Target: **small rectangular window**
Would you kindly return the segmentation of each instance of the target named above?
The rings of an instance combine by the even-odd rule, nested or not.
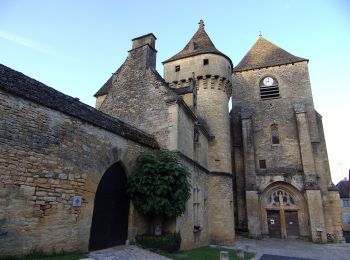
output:
[[[181,71],[180,70],[180,65],[176,65],[175,68],[175,72]]]
[[[208,65],[209,64],[209,60],[208,59],[204,59],[203,61],[203,65]]]
[[[259,160],[259,165],[260,169],[266,169],[266,160]]]

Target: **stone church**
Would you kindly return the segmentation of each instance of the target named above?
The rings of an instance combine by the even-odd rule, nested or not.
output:
[[[125,190],[126,178],[135,170],[137,157],[143,151],[166,149],[177,151],[181,163],[189,169],[191,174],[191,197],[187,202],[185,214],[175,219],[168,219],[164,227],[166,231],[182,233],[181,249],[187,249],[212,244],[233,244],[237,233],[245,233],[252,237],[301,238],[323,243],[330,239],[340,242],[343,238],[341,226],[339,193],[332,183],[321,117],[314,108],[308,71],[308,60],[292,55],[261,36],[238,65],[234,66],[230,58],[216,48],[204,29],[204,22],[200,21],[198,30],[181,51],[164,62],[164,78],[156,70],[156,38],[152,33],[134,39],[126,60],[96,93],[96,109],[7,67],[0,64],[0,255],[26,254],[35,251],[55,252],[59,251],[94,250],[127,243],[133,243],[137,234],[147,233],[149,220],[136,211]],[[227,105],[232,97],[232,109]]]

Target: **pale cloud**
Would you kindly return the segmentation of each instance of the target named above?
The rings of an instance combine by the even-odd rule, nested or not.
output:
[[[44,54],[55,57],[61,58],[65,58],[63,54],[57,51],[57,50],[50,46],[30,39],[11,33],[4,31],[0,30],[0,38],[14,43],[28,48],[41,53]]]

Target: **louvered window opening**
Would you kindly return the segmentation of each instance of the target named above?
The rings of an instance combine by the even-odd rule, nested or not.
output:
[[[280,96],[279,89],[278,85],[273,85],[275,86],[261,86],[260,89],[260,95],[262,99],[264,99],[279,98]]]

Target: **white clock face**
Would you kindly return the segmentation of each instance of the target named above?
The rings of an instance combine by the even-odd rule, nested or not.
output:
[[[274,82],[273,78],[271,77],[265,77],[263,80],[263,84],[266,86],[272,86]]]

